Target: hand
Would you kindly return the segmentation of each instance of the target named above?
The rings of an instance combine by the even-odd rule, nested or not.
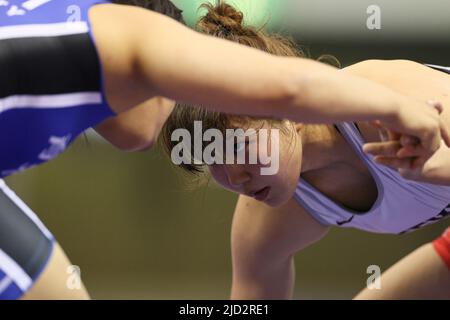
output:
[[[443,110],[443,106],[439,102],[429,101],[425,109],[422,103],[417,103],[413,105],[407,105],[400,107],[396,115],[393,120],[383,121],[375,121],[374,123],[379,127],[384,128],[400,139],[399,134],[413,137],[419,142],[415,151],[417,155],[426,158],[430,157],[433,153],[439,149],[442,137],[446,145],[450,147],[450,133],[448,127],[440,116]]]
[[[379,120],[370,123],[377,128],[379,132],[381,142],[365,144],[364,148],[365,152],[373,154],[375,156],[383,156],[403,158],[409,158],[411,168],[414,169],[423,164],[433,154],[419,138],[406,134],[402,134],[394,130],[386,129]],[[438,117],[442,113],[443,109],[442,104],[432,101],[428,101],[429,105],[435,110]],[[436,150],[440,147],[440,140],[438,146]],[[440,120],[443,126],[444,122]],[[446,136],[445,130],[444,132],[444,136]],[[431,150],[435,150],[434,146]]]
[[[381,142],[375,143],[369,143],[364,145],[364,151],[375,156],[374,159],[377,163],[390,167],[398,171],[401,176],[407,179],[412,180],[437,184],[450,185],[450,150],[445,145],[441,145],[440,149],[429,157],[428,151],[423,147],[418,139],[412,136],[402,134],[383,128],[378,121],[371,123],[378,129]],[[432,105],[438,109],[440,114],[442,111],[442,106],[438,105]]]
[[[417,138],[408,135],[404,135],[381,127],[377,121],[371,124],[378,129],[381,142],[369,143],[365,144],[363,147],[364,152],[372,154],[374,156],[374,160],[378,162],[397,169],[399,166],[403,169],[411,169],[413,170],[424,164],[426,160],[430,157],[427,150],[422,146]]]
[[[413,157],[407,157],[401,158],[381,155],[375,156],[374,160],[379,164],[387,166],[397,171],[405,179],[435,184],[450,185],[450,149],[443,143],[438,151],[425,161],[421,158]],[[396,152],[396,147],[391,143],[390,151],[385,148],[385,153],[387,154],[391,152],[398,154],[403,148],[399,147]]]

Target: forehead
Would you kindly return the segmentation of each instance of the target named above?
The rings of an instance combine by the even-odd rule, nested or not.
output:
[[[228,129],[241,129],[245,132],[252,130],[257,132],[262,129],[267,129],[273,127],[273,123],[271,123],[271,121],[264,119],[256,119],[249,117],[236,117],[229,119],[229,120],[228,124],[230,128]]]
[[[257,136],[259,130],[254,128],[237,128],[235,129],[227,129],[225,133],[224,140],[227,141],[236,141],[238,142],[243,141],[247,138],[251,139]]]

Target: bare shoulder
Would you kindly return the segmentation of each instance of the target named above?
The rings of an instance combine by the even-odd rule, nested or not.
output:
[[[357,75],[376,78],[387,78],[391,79],[400,78],[405,79],[412,76],[412,80],[421,78],[419,77],[427,76],[433,78],[445,79],[450,78],[442,72],[433,69],[423,64],[414,61],[401,59],[393,60],[380,60],[374,59],[372,60],[365,60],[342,69],[343,72],[348,72]]]
[[[271,207],[252,198],[240,195],[236,208],[233,223],[232,237],[233,241],[233,245],[251,244],[252,248],[248,248],[254,251],[255,247],[264,248],[265,252],[272,251],[277,254],[286,255],[292,254],[317,241],[323,237],[327,232],[329,228],[321,224],[309,215],[305,209],[297,203],[295,199],[291,199],[287,204],[277,208]]]
[[[440,101],[446,105],[450,105],[450,75],[441,71],[435,70],[425,65],[413,61],[405,60],[368,60],[350,66],[342,70],[342,72],[349,72],[353,74],[379,83],[408,96],[425,101],[431,99]]]
[[[378,59],[370,59],[368,60],[364,60],[357,63],[351,65],[347,67],[343,68],[343,70],[350,69],[348,70],[359,68],[365,68],[382,67],[395,66],[410,67],[415,66],[415,67],[419,66],[423,66],[424,65],[411,60],[401,59],[388,60]]]
[[[402,70],[428,70],[429,68],[422,64],[409,60],[400,59],[394,60],[369,59],[353,64],[342,69],[343,72],[348,72],[356,74],[374,74],[372,75]]]

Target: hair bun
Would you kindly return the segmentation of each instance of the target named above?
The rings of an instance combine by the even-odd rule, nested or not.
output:
[[[243,30],[243,21],[244,17],[243,13],[237,10],[232,6],[221,0],[215,5],[208,3],[203,4],[200,8],[205,8],[207,11],[206,15],[199,20],[198,27],[204,32],[210,34],[216,34],[224,32],[238,32]]]

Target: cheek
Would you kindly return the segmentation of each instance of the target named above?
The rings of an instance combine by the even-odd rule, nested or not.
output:
[[[259,179],[263,179],[270,185],[281,192],[285,192],[286,188],[285,188],[293,169],[293,162],[294,158],[293,153],[295,148],[292,142],[284,136],[283,133],[279,133],[278,136],[274,136],[270,135],[266,142],[262,142],[264,143],[265,150],[260,149],[258,144],[258,166],[257,166],[251,170]],[[262,167],[273,167],[275,174],[262,176],[260,173]],[[261,157],[263,156],[264,153],[264,162]],[[266,162],[270,159],[269,163]]]
[[[290,143],[288,140],[280,149],[280,173],[279,178],[285,186],[286,192],[290,192],[294,190],[298,182],[300,176],[302,160],[302,146],[300,141],[296,140],[297,141]]]

